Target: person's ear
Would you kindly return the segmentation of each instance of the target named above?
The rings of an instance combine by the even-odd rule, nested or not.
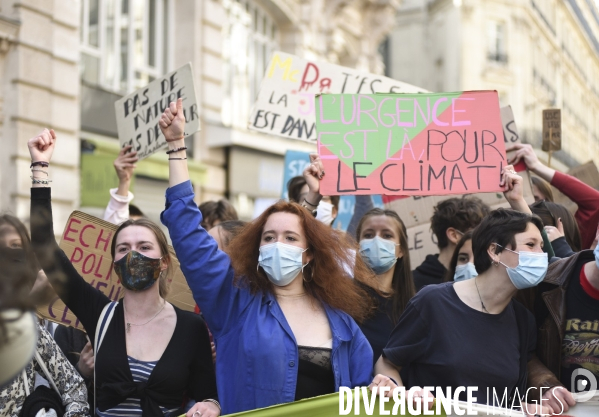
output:
[[[312,253],[310,249],[308,249],[305,253],[304,251],[305,260],[304,264],[311,262],[313,259],[314,258]]]
[[[496,253],[497,247],[497,245],[493,243],[494,244],[490,244],[487,250],[487,252],[490,258],[492,263],[495,264],[499,262],[499,254]]]
[[[448,239],[452,244],[457,245],[457,244],[461,238],[462,235],[454,228],[453,227],[449,227],[446,231],[446,235]]]
[[[397,259],[399,259],[403,258],[404,254],[404,252],[401,244],[400,242],[399,246],[396,246],[396,255]]]
[[[170,259],[166,257],[163,256],[162,260],[161,258],[161,262],[160,267],[161,271],[165,271],[168,267],[170,263]]]

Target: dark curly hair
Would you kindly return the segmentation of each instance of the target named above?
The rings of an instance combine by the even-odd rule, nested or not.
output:
[[[460,231],[463,233],[476,227],[490,212],[490,208],[477,197],[465,196],[461,198],[451,198],[440,202],[435,206],[433,215],[431,219],[431,228],[437,239],[439,250],[447,247],[449,243],[446,233],[447,229],[451,227]]]

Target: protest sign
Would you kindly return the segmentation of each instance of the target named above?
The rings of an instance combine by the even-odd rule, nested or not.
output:
[[[249,129],[289,138],[314,142],[316,138],[314,103],[314,95],[324,93],[342,94],[407,93],[427,92],[423,89],[379,75],[362,72],[349,68],[327,63],[310,61],[293,55],[277,51],[273,56],[263,79],[257,99],[252,109],[249,124]]]
[[[515,120],[512,109],[510,105],[500,108],[501,119],[503,127],[504,137],[504,141],[507,148],[508,144],[520,143],[520,139],[515,122]]]
[[[182,67],[160,78],[153,81],[146,86],[126,96],[115,102],[115,106],[119,140],[122,147],[130,144],[137,153],[137,157],[142,160],[158,150],[166,146],[166,141],[161,131],[158,123],[163,112],[168,107],[170,102],[175,102],[179,98],[183,98],[183,109],[186,121],[185,130],[185,137],[201,129],[197,101],[194,85],[191,64],[189,63]]]
[[[501,172],[506,163],[505,149],[497,93],[492,91],[432,94],[401,94],[351,95],[329,94],[316,97],[315,104],[317,115],[316,123],[318,135],[317,146],[326,174],[321,183],[321,193],[328,195],[361,194],[413,195],[442,195],[501,191],[499,184]]]
[[[561,150],[561,109],[546,109],[542,111],[543,117],[543,131],[542,150],[546,152]]]
[[[281,199],[288,199],[288,194],[287,185],[290,179],[297,176],[302,176],[304,170],[310,163],[309,153],[298,151],[287,151],[285,155],[283,187],[281,195]],[[355,203],[355,196],[341,196],[339,203],[337,216],[333,224],[333,228],[338,230],[347,231],[349,224],[354,213]],[[373,203],[375,207],[383,207],[383,202],[380,195],[373,196]]]
[[[359,387],[349,391],[351,395],[335,393],[259,409],[232,414],[228,417],[302,417],[306,416],[333,417],[347,415],[374,416],[396,415],[403,416],[416,416],[427,415],[444,417],[485,415],[499,417],[522,417],[523,413],[518,408],[512,409],[455,400],[451,398],[443,399],[437,398],[432,404],[433,409],[425,413],[420,407],[416,407],[420,412],[410,412],[410,408],[407,404],[408,397],[402,402],[403,395],[398,395],[398,402],[393,398],[387,398],[381,403],[379,395],[372,395],[368,387]],[[344,392],[349,388],[342,388]],[[439,410],[436,409],[439,402]]]
[[[117,276],[113,271],[110,249],[113,236],[118,226],[81,212],[75,210],[68,220],[59,246],[65,253],[79,274],[91,285],[99,290],[112,300],[117,301],[123,294],[123,289]],[[180,266],[173,249],[169,246],[172,263],[167,280],[169,284],[169,292],[166,300],[183,310],[194,311],[195,304],[191,292],[181,271]],[[38,307],[38,313],[50,321],[82,329],[81,323],[57,296],[49,304]]]
[[[407,231],[411,267],[413,269],[422,264],[428,254],[435,254],[439,252],[435,235],[432,233],[430,220],[434,212],[434,207],[441,201],[451,197],[452,196],[438,197],[420,197],[416,196],[391,201],[385,205],[387,209],[395,210],[406,225]],[[466,196],[465,198],[474,197],[479,198],[492,209],[496,209],[501,207],[510,208],[509,204],[505,199],[502,193],[480,193]],[[534,201],[529,173],[525,170],[517,173],[523,177],[524,197],[528,204],[532,204]]]

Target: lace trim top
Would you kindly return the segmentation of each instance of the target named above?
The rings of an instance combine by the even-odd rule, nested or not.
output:
[[[332,349],[328,348],[314,347],[302,346],[298,346],[299,359],[307,361],[319,366],[327,370],[332,370],[331,360]]]

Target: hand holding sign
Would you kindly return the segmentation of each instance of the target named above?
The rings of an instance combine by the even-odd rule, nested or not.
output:
[[[114,167],[120,182],[130,182],[132,177],[134,168],[136,168],[135,162],[138,162],[137,152],[133,150],[131,145],[128,145],[122,148],[114,162]]]
[[[527,204],[524,198],[524,193],[523,178],[517,174],[512,165],[507,165],[502,172],[502,178],[500,184],[500,186],[504,187],[504,196],[513,209],[525,213],[531,213],[530,209]]]
[[[184,139],[185,133],[184,134],[185,126],[185,118],[183,110],[183,101],[180,97],[175,104],[175,102],[171,102],[168,108],[162,114],[159,124],[162,132],[167,142],[172,142]]]
[[[306,197],[307,202],[311,205],[313,204],[318,205],[323,196],[320,193],[320,181],[325,174],[323,165],[319,155],[314,153],[315,154],[310,154],[310,165],[307,166],[303,172],[303,176],[309,188],[308,194]]]
[[[530,144],[517,143],[505,150],[508,152],[512,151],[516,151],[512,158],[507,162],[515,166],[520,160],[524,160],[528,169],[534,172],[541,164],[534,150]]]
[[[56,135],[54,130],[45,128],[39,135],[32,138],[28,141],[28,146],[32,162],[50,162],[55,147],[56,139]]]

